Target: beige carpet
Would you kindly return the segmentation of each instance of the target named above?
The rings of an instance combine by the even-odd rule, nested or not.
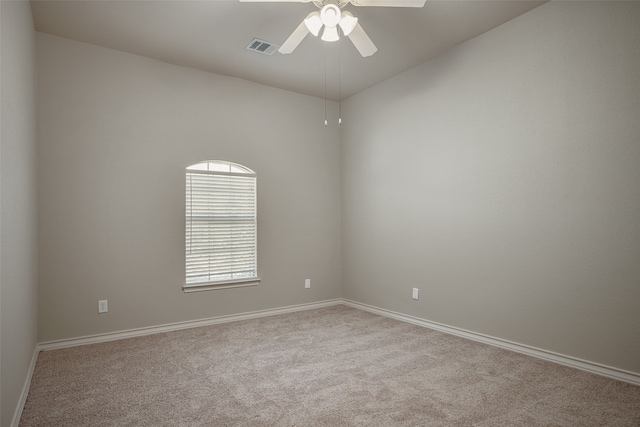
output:
[[[40,353],[20,426],[442,426],[640,426],[640,387],[627,384],[343,306],[315,310]]]

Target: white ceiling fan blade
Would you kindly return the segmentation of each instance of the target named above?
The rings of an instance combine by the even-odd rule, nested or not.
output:
[[[377,48],[365,32],[358,22],[348,36],[351,41],[363,57],[367,57],[373,55],[377,50]]]
[[[350,0],[351,4],[355,6],[367,6],[390,7],[423,7],[426,1],[427,0]]]
[[[293,31],[293,32],[289,37],[282,45],[278,50],[281,54],[288,54],[292,53],[295,49],[309,33],[309,31],[304,21]]]
[[[313,0],[238,0],[241,2],[289,2],[308,3],[312,1]]]

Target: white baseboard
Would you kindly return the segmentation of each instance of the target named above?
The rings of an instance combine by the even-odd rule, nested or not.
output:
[[[37,348],[33,358],[28,380],[25,386],[24,394],[20,412],[26,398],[38,351],[42,351],[76,346],[110,341],[178,330],[270,316],[343,304],[348,306],[446,333],[513,351],[556,363],[614,379],[640,385],[640,374],[533,347],[446,325],[368,305],[345,299],[335,299],[325,301],[257,311],[198,320],[181,322],[163,325],[67,339],[40,343]]]
[[[636,385],[640,385],[640,374],[615,368],[533,347],[493,337],[411,316],[352,301],[343,299],[342,304],[376,314],[457,336],[483,343],[513,351],[556,363],[614,379],[627,382]]]
[[[342,299],[335,299],[318,302],[257,311],[190,321],[180,322],[162,325],[121,331],[45,342],[39,344],[38,349],[43,351],[77,346],[98,343],[122,339],[155,334],[224,323],[289,313],[338,305],[342,303]]]
[[[341,299],[330,300],[251,312],[190,321],[180,322],[156,326],[81,337],[40,343],[36,346],[25,383],[10,427],[18,427],[30,387],[39,352],[44,351],[98,343],[179,330],[263,317],[277,315],[338,305],[342,303]]]
[[[22,389],[21,394],[16,407],[12,421],[10,425],[12,427],[18,427],[19,423],[26,401],[30,387],[39,351],[38,345],[34,350],[25,382]]]
[[[198,320],[181,322],[163,325],[67,339],[39,343],[34,352],[29,370],[17,408],[10,427],[17,427],[26,401],[39,351],[43,351],[97,343],[148,335],[185,329],[264,317],[333,306],[342,304],[354,308],[457,336],[513,351],[556,363],[640,386],[640,374],[611,367],[505,340],[442,324],[368,305],[345,299],[334,299],[325,301],[257,311]]]

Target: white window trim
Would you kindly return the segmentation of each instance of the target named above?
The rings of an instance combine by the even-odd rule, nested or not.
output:
[[[252,278],[254,279],[249,279],[234,281],[225,281],[188,285],[184,284],[182,288],[183,292],[187,293],[204,291],[235,288],[255,286],[259,285],[261,280],[258,278]]]

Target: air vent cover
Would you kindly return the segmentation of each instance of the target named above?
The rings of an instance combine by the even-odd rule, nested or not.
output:
[[[280,46],[273,43],[269,42],[256,38],[254,38],[246,47],[247,51],[248,50],[254,51],[259,53],[271,56]]]

